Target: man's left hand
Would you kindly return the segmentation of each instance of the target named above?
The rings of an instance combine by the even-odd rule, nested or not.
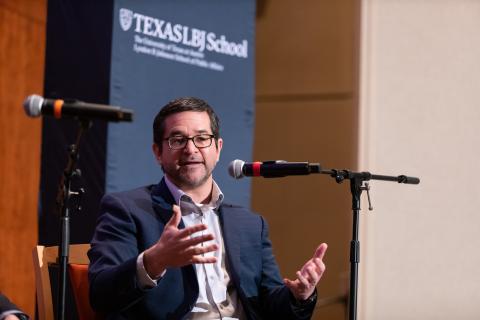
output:
[[[312,258],[306,262],[304,266],[300,270],[296,272],[297,279],[293,280],[285,278],[284,281],[285,284],[290,290],[296,299],[299,301],[307,300],[313,293],[317,284],[325,271],[326,267],[323,261],[323,258],[328,247],[326,243],[323,243],[318,246]]]

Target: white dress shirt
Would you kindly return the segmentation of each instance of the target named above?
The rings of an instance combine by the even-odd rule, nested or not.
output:
[[[199,296],[191,312],[187,315],[187,319],[197,320],[212,319],[244,319],[244,314],[234,286],[230,279],[226,266],[225,251],[224,243],[218,213],[218,208],[222,202],[224,197],[217,184],[213,182],[212,194],[210,203],[206,204],[199,204],[194,202],[188,195],[178,188],[165,176],[165,181],[167,186],[181,210],[182,214],[182,219],[186,227],[192,226],[198,224],[203,224],[207,225],[207,229],[191,235],[193,237],[199,236],[206,233],[210,233],[214,236],[214,240],[202,243],[202,247],[214,243],[218,246],[218,250],[211,252],[205,253],[204,256],[213,257],[217,258],[215,263],[199,264],[194,264],[199,286]],[[151,288],[157,286],[157,280],[151,279],[144,268],[143,261],[143,253],[141,253],[137,260],[137,277],[142,288]]]

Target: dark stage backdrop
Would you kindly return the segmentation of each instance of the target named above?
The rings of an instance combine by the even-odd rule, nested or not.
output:
[[[163,176],[151,152],[153,118],[161,107],[174,98],[182,96],[195,96],[209,101],[221,118],[221,134],[225,142],[221,158],[214,175],[229,202],[250,206],[250,180],[235,181],[227,175],[227,164],[234,159],[251,160],[254,122],[254,41],[255,1],[191,0],[138,1],[134,0],[98,1],[50,0],[48,4],[45,85],[44,96],[50,98],[74,98],[89,102],[115,105],[133,109],[135,113],[133,123],[106,123],[96,120],[81,142],[79,165],[82,172],[81,182],[87,191],[82,201],[82,212],[72,215],[71,243],[89,242],[94,228],[100,199],[104,193],[118,191],[158,182]],[[45,117],[43,121],[43,131],[40,204],[40,243],[49,245],[58,243],[58,216],[55,209],[56,189],[67,160],[66,149],[75,139],[77,124],[75,120],[55,120]]]

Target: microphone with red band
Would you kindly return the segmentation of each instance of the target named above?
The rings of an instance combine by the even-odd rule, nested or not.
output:
[[[68,117],[93,120],[94,119],[117,122],[124,121],[131,122],[133,118],[133,111],[131,110],[113,106],[88,103],[76,100],[46,99],[37,95],[31,95],[26,98],[23,104],[26,114],[31,117],[38,117],[42,115],[52,115],[57,119]]]
[[[245,176],[250,177],[256,177],[261,176],[267,178],[284,177],[294,175],[307,175],[313,173],[320,173],[321,167],[319,163],[297,162],[288,162],[281,160],[247,163],[238,159],[231,162],[228,169],[231,176],[236,179],[239,179]]]
[[[245,177],[256,177],[261,176],[267,178],[285,177],[287,176],[317,174],[327,174],[336,179],[338,183],[346,179],[358,179],[364,181],[374,180],[393,181],[405,184],[420,184],[420,178],[402,175],[396,176],[391,176],[372,174],[369,172],[356,172],[345,170],[337,170],[333,169],[329,170],[322,169],[319,163],[299,162],[287,162],[282,160],[247,163],[241,160],[234,160],[229,165],[228,172],[233,178],[238,179]]]

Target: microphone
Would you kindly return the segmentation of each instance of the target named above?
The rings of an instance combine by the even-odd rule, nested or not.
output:
[[[133,117],[133,110],[125,109],[119,107],[97,104],[88,103],[76,100],[46,99],[38,95],[31,95],[26,98],[23,104],[26,114],[31,117],[38,117],[42,115],[52,115],[57,119],[65,117],[69,117],[89,119],[99,119],[116,122],[123,121],[131,122]]]
[[[238,159],[231,162],[228,169],[230,176],[236,179],[239,179],[245,176],[252,177],[263,176],[261,177],[269,178],[282,177],[294,175],[307,175],[313,173],[320,173],[321,167],[319,163],[297,162],[287,162],[282,160],[247,163]]]

